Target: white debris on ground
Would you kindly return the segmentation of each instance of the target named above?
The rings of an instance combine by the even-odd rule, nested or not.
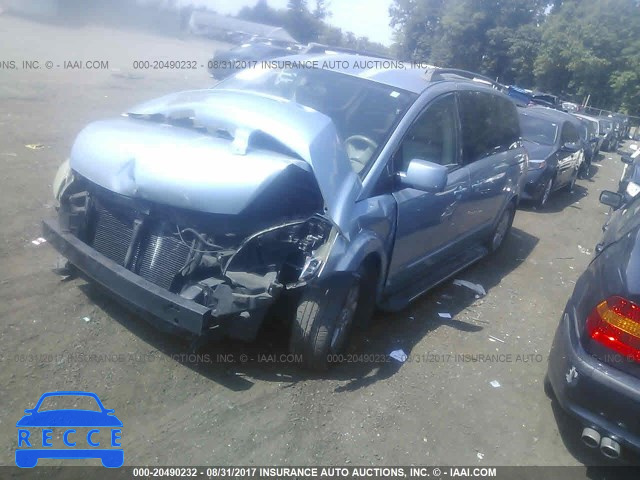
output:
[[[397,349],[399,350],[395,350],[390,353],[390,357],[402,363],[406,362],[407,357],[406,353],[401,349]]]
[[[588,249],[580,245],[578,245],[578,248],[581,253],[589,255],[591,254],[591,251]]]
[[[37,246],[41,244],[46,242],[46,239],[42,237],[39,237],[31,241],[31,243]]]
[[[38,144],[40,143],[36,144],[26,144],[25,147],[32,150],[40,150],[45,148],[46,147],[42,144]]]
[[[462,286],[470,289],[474,291],[479,295],[481,296],[485,296],[486,292],[483,286],[479,284],[477,284],[464,280],[459,279],[455,279],[453,282],[454,285]]]

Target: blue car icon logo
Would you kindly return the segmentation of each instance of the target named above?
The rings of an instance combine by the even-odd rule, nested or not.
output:
[[[120,442],[122,435],[122,423],[114,414],[114,410],[105,408],[97,395],[91,392],[77,391],[44,392],[34,408],[25,410],[26,415],[17,422],[18,432],[18,446],[15,453],[16,466],[23,468],[35,467],[39,459],[90,459],[99,458],[105,467],[116,468],[123,465],[124,457]],[[51,397],[71,397],[89,401],[93,405],[92,398],[100,411],[76,408],[45,410],[41,408],[44,401]],[[53,432],[54,427],[58,434],[56,438],[61,441],[61,445],[54,445]]]

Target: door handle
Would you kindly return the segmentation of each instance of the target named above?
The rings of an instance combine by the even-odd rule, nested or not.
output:
[[[460,185],[453,190],[453,192],[457,199],[458,198],[459,198],[470,189],[466,186]]]

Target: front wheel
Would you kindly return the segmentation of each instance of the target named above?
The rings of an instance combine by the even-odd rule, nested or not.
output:
[[[576,173],[572,176],[572,178],[569,184],[567,184],[565,188],[566,192],[571,193],[574,191],[575,186],[578,175],[578,171],[576,169]]]
[[[550,196],[553,184],[553,178],[549,178],[545,184],[544,189],[539,199],[538,198],[537,206],[541,208],[545,206]]]
[[[491,254],[498,251],[503,244],[511,228],[515,214],[515,207],[514,202],[510,202],[504,210],[498,222],[491,238],[490,247]]]
[[[323,371],[327,369],[333,355],[340,354],[347,347],[351,333],[355,325],[363,322],[362,314],[372,315],[375,295],[375,286],[372,292],[370,287],[376,283],[372,278],[370,269],[362,268],[348,284],[332,283],[327,288],[310,287],[303,293],[298,306],[292,328],[289,346],[292,354],[301,355],[304,366],[310,370]]]

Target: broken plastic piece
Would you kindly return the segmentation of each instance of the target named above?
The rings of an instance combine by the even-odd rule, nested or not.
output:
[[[439,312],[438,314],[441,318],[445,318],[450,319],[452,318],[451,314],[446,312]]]
[[[406,362],[407,356],[405,353],[402,349],[398,349],[400,350],[395,350],[390,353],[390,357],[402,363]]]
[[[482,285],[473,283],[465,280],[456,279],[453,282],[454,285],[463,286],[468,288],[474,291],[479,295],[484,296],[486,295],[486,292]]]
[[[491,386],[495,388],[498,388],[502,385],[496,380],[492,380],[490,383]]]
[[[32,150],[40,150],[45,148],[46,147],[42,144],[26,144],[25,147]]]
[[[86,316],[82,318],[84,319],[83,320],[86,322],[90,322],[91,318],[90,320],[90,317]]]
[[[42,237],[39,237],[31,241],[31,243],[37,246],[41,244],[46,242],[46,239]]]

